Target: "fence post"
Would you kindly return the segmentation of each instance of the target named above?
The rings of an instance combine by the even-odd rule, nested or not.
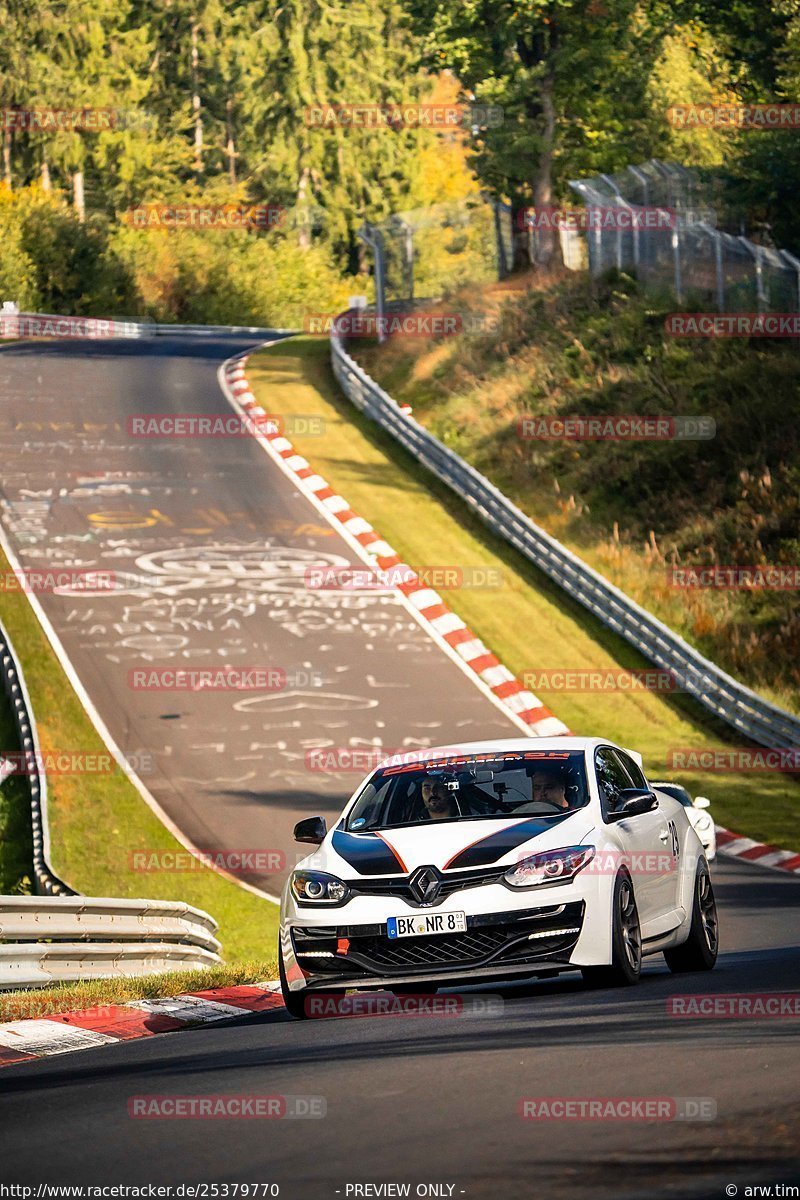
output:
[[[762,251],[761,247],[751,242],[745,236],[740,236],[739,239],[754,259],[758,312],[763,313],[768,310],[768,296],[764,285]]]
[[[723,240],[718,230],[712,230],[715,246],[716,290],[718,311],[725,312],[725,286],[723,256]]]
[[[674,275],[675,291],[678,302],[683,302],[682,285],[681,260],[680,229],[677,224],[672,233],[672,243],[674,262]]]
[[[786,250],[779,251],[781,256],[796,273],[797,299],[797,310],[800,314],[800,260]],[[800,340],[797,344],[800,346]]]
[[[404,228],[406,260],[408,297],[411,302],[414,298],[414,260],[413,227],[407,222],[403,221],[402,224]]]
[[[374,265],[376,300],[376,312],[378,328],[378,340],[381,344],[386,338],[384,323],[385,305],[385,274],[384,251],[382,236],[378,228],[366,221],[358,232],[358,236],[374,251]]]
[[[401,239],[402,253],[402,264],[403,288],[409,301],[413,301],[414,293],[414,265],[413,226],[401,216],[394,215],[389,219],[388,226],[389,232]]]
[[[595,225],[594,231],[595,237],[595,260],[596,268],[592,274],[598,275],[602,272],[603,266],[603,243],[602,239],[603,233],[599,220]],[[597,210],[596,206],[592,206],[590,211],[598,211],[598,215],[601,210]]]

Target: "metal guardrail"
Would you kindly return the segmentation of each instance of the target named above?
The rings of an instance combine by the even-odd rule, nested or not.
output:
[[[154,336],[183,335],[209,337],[227,334],[244,334],[259,337],[284,336],[296,333],[297,329],[260,327],[239,325],[219,326],[188,324],[173,324],[150,321],[19,312],[3,308],[0,312],[0,344],[5,340],[47,339],[60,340],[101,340],[113,338],[140,338]]]
[[[122,977],[212,966],[220,962],[220,944],[214,935],[217,925],[207,913],[181,902],[107,898],[1,896],[0,901],[0,990],[95,978]]]
[[[775,749],[800,748],[800,719],[763,699],[699,653],[660,620],[653,616],[527,517],[486,478],[400,409],[399,405],[350,357],[335,330],[331,335],[332,369],[347,398],[358,408],[391,434],[404,448],[460,496],[484,522],[609,628],[636,648],[646,659],[675,675],[682,687],[708,711],[747,739]]]
[[[27,942],[47,939],[55,941],[168,942],[200,947],[213,953],[219,952],[219,943],[215,937],[216,923],[207,913],[181,902],[115,898],[92,898],[77,895],[55,898],[45,904],[40,897],[22,896],[0,896],[0,942]]]
[[[221,961],[216,922],[207,913],[179,901],[114,898],[92,898],[79,895],[53,873],[49,860],[50,847],[47,814],[47,782],[30,698],[8,634],[0,622],[0,678],[9,700],[30,791],[33,842],[33,869],[37,896],[0,896],[0,990],[92,978],[139,975],[214,965]],[[7,760],[0,754],[0,785],[15,769],[13,757]]]
[[[26,756],[26,776],[30,792],[34,881],[36,892],[41,895],[75,895],[74,891],[54,873],[49,861],[50,849],[47,800],[47,781],[45,772],[40,768],[41,760],[39,739],[30,698],[7,631],[0,621],[0,680],[9,702],[21,754]]]

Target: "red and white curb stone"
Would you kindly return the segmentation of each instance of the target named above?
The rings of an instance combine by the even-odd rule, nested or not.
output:
[[[245,367],[247,355],[228,361],[224,367],[225,390],[233,407],[250,420],[253,434],[294,478],[300,490],[337,522],[356,544],[364,561],[375,571],[391,571],[392,578],[401,580],[397,586],[432,636],[470,669],[474,677],[526,732],[535,736],[551,736],[571,733],[568,727],[515,677],[449,607],[435,590],[427,586],[367,521],[352,510],[348,502],[333,490],[298,452],[280,430],[269,423],[269,415],[257,401],[247,381]]]
[[[800,875],[800,853],[771,846],[737,834],[717,825],[716,830],[718,852],[741,859],[762,867],[777,869],[791,874]]]
[[[0,1024],[0,1067],[27,1061],[198,1026],[284,1007],[278,980],[250,985],[243,985],[182,994],[175,997],[140,1000],[99,1006],[82,1011],[54,1013]],[[28,994],[24,1000],[35,1006],[35,994]]]

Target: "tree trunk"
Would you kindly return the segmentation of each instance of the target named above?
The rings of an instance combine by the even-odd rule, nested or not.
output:
[[[232,186],[236,184],[236,153],[234,136],[233,115],[233,104],[231,99],[226,100],[226,153],[228,158],[229,170],[229,180]]]
[[[52,188],[51,178],[49,169],[49,165],[46,158],[43,158],[41,165],[41,187],[44,192],[51,192]]]
[[[83,171],[76,171],[73,175],[73,203],[76,211],[81,222],[85,220],[84,176]]]
[[[12,144],[13,132],[10,127],[6,127],[4,131],[3,144],[3,182],[7,185],[9,189],[12,187]]]
[[[554,89],[554,79],[549,73],[542,81],[540,95],[542,118],[542,148],[533,181],[533,192],[534,206],[536,210],[552,204],[552,174],[556,119],[553,95]],[[543,222],[543,227],[536,229],[533,241],[533,266],[544,271],[550,268],[556,251],[555,233],[550,222]]]
[[[199,89],[199,28],[197,22],[193,21],[191,27],[191,69],[192,91],[192,106],[194,117],[194,146],[195,152],[194,169],[199,177],[203,172],[203,130]]]
[[[298,222],[298,245],[301,250],[309,250],[311,243],[311,233],[308,209],[308,187],[310,176],[310,169],[306,165],[302,170],[298,187],[297,198]]]

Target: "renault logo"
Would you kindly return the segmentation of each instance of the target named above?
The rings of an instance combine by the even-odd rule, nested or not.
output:
[[[421,905],[432,905],[440,895],[442,881],[439,873],[434,867],[425,866],[417,869],[413,872],[409,880],[409,887],[413,895]]]

